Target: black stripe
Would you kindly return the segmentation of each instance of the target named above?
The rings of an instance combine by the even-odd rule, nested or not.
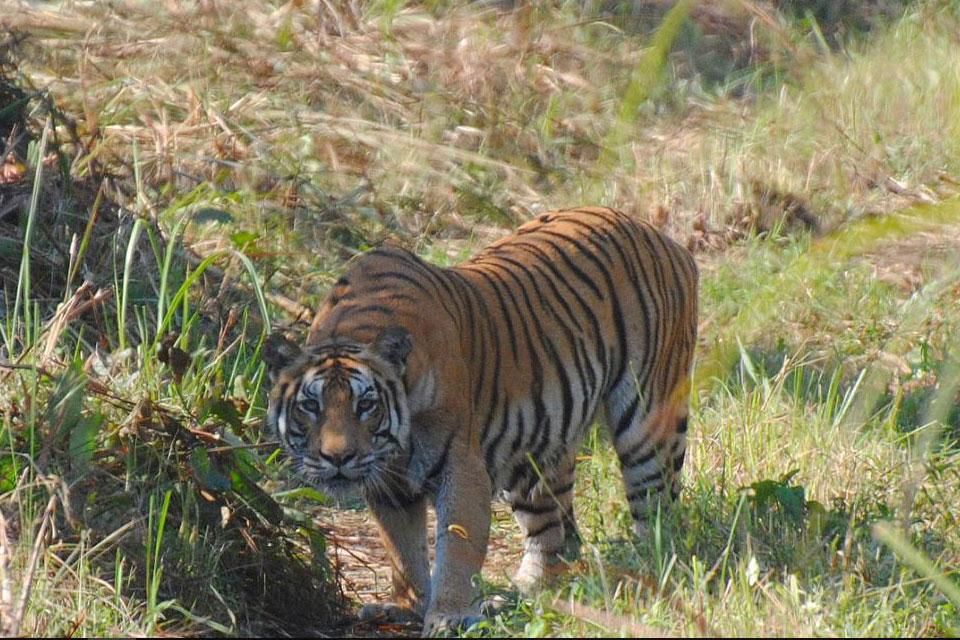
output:
[[[641,363],[641,369],[637,373],[637,381],[641,390],[648,392],[649,381],[653,370],[661,359],[659,349],[662,340],[661,323],[665,321],[662,311],[653,316],[661,306],[654,297],[651,286],[654,282],[646,268],[644,259],[637,245],[635,236],[644,228],[621,213],[610,210],[602,212],[582,210],[581,213],[594,216],[611,223],[624,238],[614,244],[632,281],[644,321],[644,351],[646,356]],[[645,414],[649,412],[653,398],[653,393],[646,393]],[[628,258],[621,245],[626,245],[633,249],[633,259]],[[656,266],[655,253],[651,256]],[[637,274],[635,267],[639,267],[640,275]],[[652,317],[656,322],[651,322]],[[613,379],[618,380],[619,376]]]
[[[556,267],[553,260],[538,246],[534,242],[525,241],[511,243],[514,247],[522,251],[532,254],[539,259],[539,265],[549,270],[552,277],[546,279],[553,287],[555,282],[561,283],[567,289],[578,304],[580,317],[574,316],[571,310],[567,309],[570,313],[573,323],[579,327],[581,318],[586,318],[590,323],[594,331],[594,340],[597,346],[597,357],[601,371],[605,371],[607,367],[607,358],[602,343],[603,330],[601,328],[599,320],[591,307],[578,291]],[[558,298],[564,300],[563,296],[558,294]],[[567,308],[565,303],[562,307]]]
[[[663,474],[663,469],[658,469],[644,476],[638,480],[630,482],[630,485],[637,486],[644,485],[648,483],[661,478]]]
[[[660,346],[663,340],[663,328],[661,324],[664,320],[661,307],[651,289],[652,281],[644,264],[643,258],[637,250],[633,237],[638,232],[638,225],[624,216],[617,214],[610,221],[622,237],[615,241],[614,245],[630,278],[643,320],[642,324],[644,357],[640,362],[640,369],[634,372],[638,389],[644,393],[646,401],[643,410],[644,415],[649,412],[653,399],[653,394],[650,388],[650,379],[654,370],[661,359]],[[632,246],[634,250],[633,256],[628,256],[625,246]]]
[[[467,305],[470,322],[469,343],[469,353],[463,355],[475,364],[473,371],[477,374],[475,379],[469,381],[474,389],[473,404],[474,411],[480,407],[486,379],[488,349],[487,344],[488,333],[496,348],[494,354],[494,368],[493,383],[498,383],[499,377],[499,333],[491,326],[494,321],[490,313],[485,300],[476,283],[470,280],[461,270],[451,269],[446,272],[461,285]],[[495,388],[491,384],[490,394],[495,394]]]
[[[360,303],[352,306],[343,307],[343,314],[340,319],[342,321],[351,316],[370,313],[371,314],[376,313],[391,316],[395,313],[395,309],[379,304],[366,304]]]
[[[527,492],[520,492],[516,490],[517,483],[526,476],[534,474],[529,465],[529,461],[524,457],[519,463],[514,466],[509,477],[504,487],[508,492],[514,492],[523,494]]]
[[[631,401],[626,410],[619,418],[617,424],[614,434],[615,440],[621,436],[630,426],[636,416],[640,397],[638,393],[635,392],[631,394]]]
[[[543,398],[543,368],[533,345],[533,340],[525,317],[521,310],[520,305],[513,292],[506,282],[502,280],[505,290],[517,314],[527,348],[527,353],[532,370],[532,389],[529,395],[532,399],[534,404],[534,433],[544,429],[544,423],[549,424],[546,408]],[[506,269],[506,273],[516,281],[516,276]],[[500,277],[493,273],[488,273],[489,277]],[[521,288],[521,293],[526,296],[525,291]]]
[[[484,279],[493,292],[497,303],[500,308],[501,316],[505,320],[504,324],[506,328],[514,361],[519,362],[517,338],[513,324],[510,320],[510,313],[505,299],[497,283],[503,284],[508,289],[502,279],[482,269],[471,269],[471,272]],[[490,327],[495,334],[496,332],[495,324]],[[497,352],[499,355],[499,348]]]
[[[554,366],[554,373],[559,377],[560,389],[562,397],[562,410],[560,426],[564,435],[562,442],[566,442],[569,426],[572,421],[573,399],[571,389],[571,382],[567,374],[565,364],[556,349],[549,334],[540,322],[538,309],[534,307],[523,281],[509,267],[498,264],[491,263],[491,265],[501,269],[512,278],[520,292],[529,316],[534,325],[535,332],[539,337],[540,344],[547,353]],[[521,265],[513,261],[519,271],[526,274],[534,290],[543,302],[543,297],[530,273]],[[543,378],[543,369],[535,367],[535,381]],[[551,436],[548,422],[546,432],[543,437]],[[528,343],[528,349],[533,353],[533,345]],[[532,338],[527,332],[527,340]],[[539,365],[538,360],[533,363]]]
[[[535,538],[552,529],[557,528],[561,526],[561,522],[558,518],[557,520],[552,520],[534,530],[529,531],[525,534],[527,538]]]
[[[584,257],[591,261],[604,278],[608,294],[605,302],[611,305],[617,337],[617,341],[621,354],[620,363],[616,372],[609,380],[617,380],[622,376],[626,366],[628,356],[627,351],[627,341],[624,315],[618,299],[617,288],[609,270],[598,257],[578,240],[572,237],[550,230],[544,229],[541,233],[563,239],[577,247]]]
[[[547,351],[554,363],[555,371],[560,379],[560,383],[563,407],[561,418],[561,442],[568,442],[573,424],[573,403],[572,386],[573,380],[567,375],[567,364],[558,352],[554,343],[558,336],[552,336],[550,332],[545,330],[540,321],[538,311],[533,305],[522,283],[517,276],[512,275],[520,288],[526,305],[530,312],[542,346]],[[556,320],[571,345],[571,351],[575,353],[573,343],[575,339],[573,333],[563,322],[550,303],[546,300],[533,275],[526,266],[507,256],[499,256],[500,259],[515,267],[518,271],[526,276],[542,307],[550,312]],[[579,376],[582,380],[582,370],[578,370]],[[588,395],[584,388],[584,396]]]
[[[679,472],[683,466],[685,455],[685,450],[673,459],[673,468],[674,472]]]
[[[665,484],[663,482],[659,482],[647,487],[642,487],[630,492],[626,496],[628,503],[633,503],[639,500],[647,500],[658,495],[665,488]],[[638,516],[634,515],[635,519]],[[633,514],[632,508],[631,513]]]
[[[496,452],[497,446],[509,428],[509,406],[503,406],[502,416],[503,415],[500,428],[493,437],[488,437],[493,431],[493,425],[487,425],[484,429],[484,436],[482,440],[482,444],[484,457],[487,467],[491,472],[491,476],[497,475],[492,472],[497,466],[497,461]]]
[[[657,447],[650,447],[648,451],[636,459],[632,458],[643,450],[648,442],[646,437],[642,441],[620,456],[621,464],[624,468],[631,468],[636,466],[645,464],[654,458],[658,452]]]
[[[555,504],[551,503],[541,504],[537,504],[521,501],[517,501],[511,502],[511,507],[513,511],[520,511],[527,514],[538,515],[542,515],[554,512],[557,508]]]
[[[575,482],[571,481],[559,487],[552,487],[551,490],[555,497],[559,497],[573,490]]]
[[[452,431],[445,444],[440,456],[425,477],[426,481],[432,481],[439,475],[446,465],[449,454],[454,438],[457,433],[456,431]]]
[[[459,326],[456,310],[456,308],[451,309],[445,297],[439,294],[439,290],[430,291],[421,280],[409,274],[398,271],[379,271],[368,275],[370,283],[376,288],[377,293],[383,290],[384,286],[375,284],[384,280],[393,279],[409,284],[426,295],[429,300],[439,302],[449,317]]]
[[[541,237],[538,240],[552,247],[557,252],[557,256],[563,261],[565,266],[573,272],[575,276],[591,290],[597,298],[603,299],[603,294],[593,279],[575,264],[571,259],[568,250],[560,246],[554,242],[545,238]],[[567,241],[568,237],[556,233],[550,233],[549,235],[558,237]],[[547,233],[542,230],[541,233]]]
[[[369,500],[383,501],[384,497],[389,502],[391,507],[398,509],[407,509],[423,500],[423,495],[399,489],[395,487],[390,487],[396,489],[388,496],[381,492],[371,494],[366,498]]]

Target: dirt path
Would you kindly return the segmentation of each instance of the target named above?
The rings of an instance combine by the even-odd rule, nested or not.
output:
[[[328,557],[338,576],[343,593],[359,607],[363,604],[390,600],[390,571],[387,557],[379,538],[377,527],[367,509],[361,505],[351,505],[345,508],[333,506],[323,509],[317,518],[318,524],[328,531]],[[522,538],[508,506],[495,501],[488,552],[482,574],[484,579],[499,586],[508,586],[510,578],[519,564],[522,548]],[[348,633],[362,635],[379,632],[394,635],[416,634],[417,628],[383,624],[380,628],[372,628],[368,625],[355,625]],[[433,561],[433,546],[435,539],[435,513],[431,507],[428,514],[428,537]]]

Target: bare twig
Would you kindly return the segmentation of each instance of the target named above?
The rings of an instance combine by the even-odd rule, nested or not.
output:
[[[13,603],[9,572],[11,551],[6,531],[6,519],[0,510],[0,636],[7,637],[12,636],[12,611]]]
[[[44,364],[51,358],[62,333],[69,324],[95,306],[101,304],[110,298],[113,294],[112,289],[99,288],[96,292],[92,292],[93,284],[86,280],[77,290],[71,298],[59,306],[55,315],[49,322],[46,328],[47,336],[45,346],[39,361]]]
[[[25,575],[23,580],[19,599],[11,620],[9,632],[11,636],[19,636],[23,619],[32,589],[37,565],[47,529],[51,526],[57,500],[57,494],[52,492],[43,514],[41,522],[36,535]]]
[[[278,441],[269,441],[267,442],[249,444],[224,446],[214,447],[207,449],[208,453],[220,453],[234,450],[249,449],[254,449],[280,446]]]
[[[662,629],[656,628],[638,623],[627,616],[618,615],[597,609],[584,604],[557,599],[551,605],[555,610],[565,615],[584,620],[598,626],[607,631],[614,632],[624,632],[635,638],[660,638],[671,637]]]
[[[96,544],[90,548],[86,555],[88,561],[111,549],[113,544],[123,538],[139,524],[142,524],[143,518],[136,518],[123,525],[105,537]]]

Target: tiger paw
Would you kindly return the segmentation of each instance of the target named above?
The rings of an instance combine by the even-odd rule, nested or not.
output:
[[[566,565],[556,554],[524,553],[520,566],[512,581],[521,593],[528,596],[535,594],[551,583],[556,577],[563,573]]]
[[[369,603],[362,606],[358,614],[358,619],[362,623],[403,624],[413,622],[419,622],[422,618],[416,611],[393,603]]]
[[[480,602],[480,611],[482,615],[487,618],[493,618],[512,609],[516,608],[518,601],[515,596],[511,597],[501,594],[497,594],[486,598]]]
[[[483,615],[477,615],[450,613],[432,613],[427,615],[422,632],[423,637],[448,637],[453,635],[460,631],[464,631],[485,619]]]

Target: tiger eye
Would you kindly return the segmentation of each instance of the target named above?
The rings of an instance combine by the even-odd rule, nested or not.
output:
[[[357,404],[357,414],[360,415],[364,414],[373,409],[377,404],[375,400],[369,399],[360,399]]]

